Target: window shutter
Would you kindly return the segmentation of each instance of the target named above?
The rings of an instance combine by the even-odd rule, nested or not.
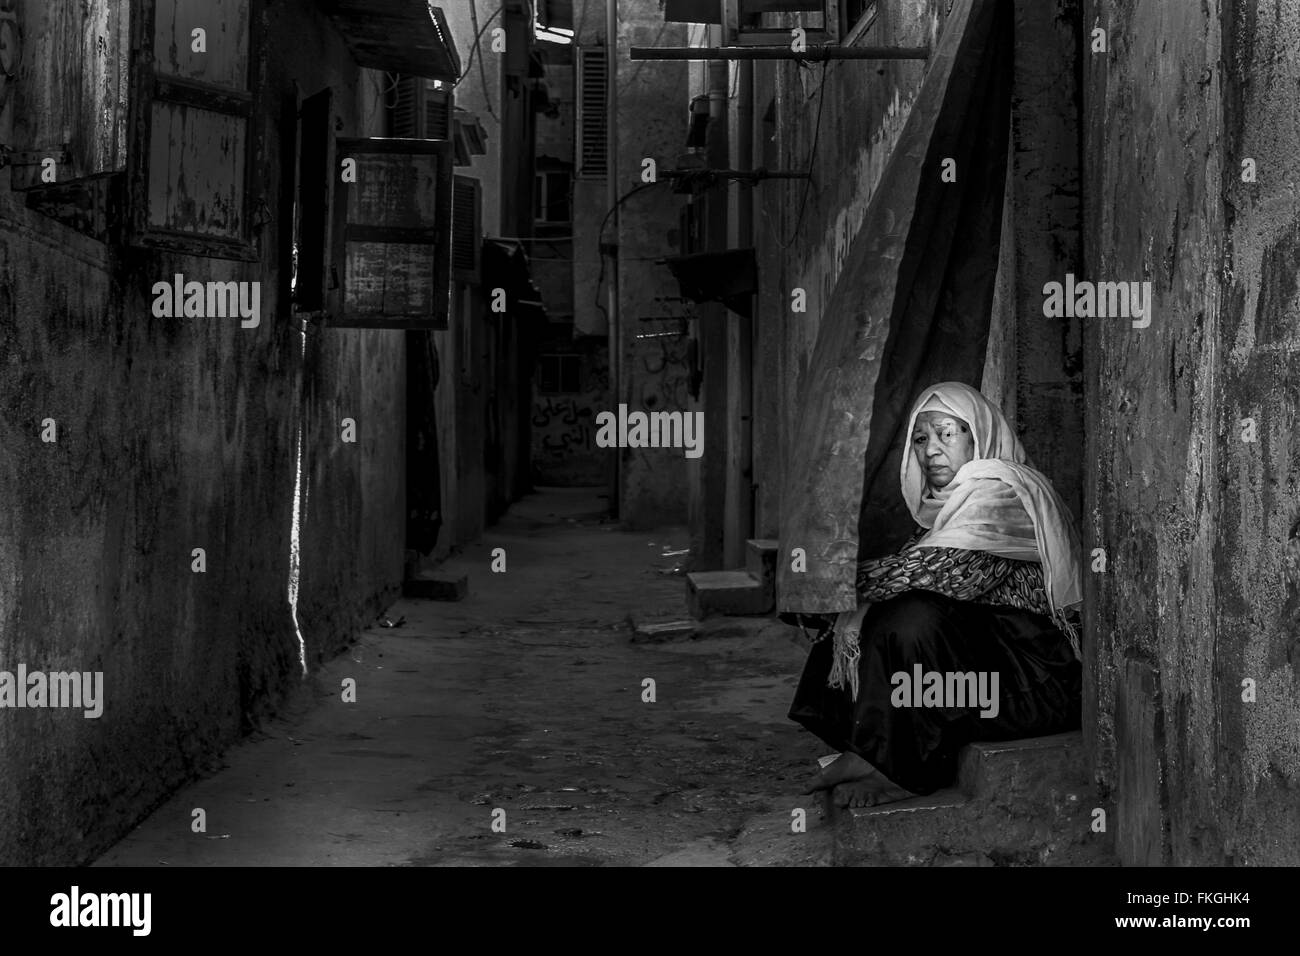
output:
[[[578,139],[575,152],[579,159],[579,178],[601,179],[607,175],[607,112],[607,69],[605,48],[601,47],[587,47],[577,49],[577,114],[575,126]]]
[[[451,90],[433,89],[431,82],[426,85],[425,124],[425,138],[440,140],[451,140],[453,102]]]
[[[453,277],[458,281],[476,284],[480,281],[481,219],[481,184],[479,179],[457,175],[454,179],[452,257]]]
[[[434,81],[419,77],[403,76],[399,78],[393,106],[389,108],[389,133],[391,137],[442,140],[451,140],[453,104],[452,90],[436,87]]]
[[[257,259],[248,207],[253,173],[250,164],[253,102],[250,82],[253,37],[249,0],[209,0],[201,5],[184,0],[136,0],[132,47],[140,51],[131,106],[131,145],[128,175],[131,244],[205,256],[253,261]],[[193,51],[193,30],[206,31],[205,52]]]
[[[398,138],[421,138],[418,122],[420,91],[423,82],[421,78],[407,77],[403,76],[398,78],[394,105],[389,110],[389,135]]]
[[[338,139],[335,157],[356,159],[356,183],[335,180],[334,225],[330,251],[337,287],[329,291],[328,327],[446,330],[447,326],[451,249],[453,144],[419,139]]]
[[[332,91],[327,88],[303,101],[300,113],[301,140],[299,153],[298,232],[298,268],[293,298],[296,307],[307,312],[325,309],[326,279],[326,244],[332,168],[331,148],[333,137],[331,125],[332,105]]]

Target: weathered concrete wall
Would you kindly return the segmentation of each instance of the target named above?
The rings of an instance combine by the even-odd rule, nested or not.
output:
[[[667,311],[660,298],[679,296],[679,289],[668,268],[653,259],[675,253],[681,199],[672,195],[667,179],[625,201],[618,222],[618,295],[621,335],[617,398],[611,398],[611,408],[624,401],[631,411],[694,411],[689,393],[688,338],[670,336],[638,339],[637,333],[664,331],[665,322],[651,321]],[[676,165],[685,143],[688,92],[686,64],[672,61],[629,61],[630,46],[684,46],[687,42],[687,25],[666,23],[657,0],[620,0],[618,30],[618,164],[614,172],[620,197],[641,183],[642,159],[654,158],[660,170]],[[622,519],[630,529],[686,522],[688,471],[682,448],[633,448],[610,452],[621,455]],[[714,442],[722,438],[705,432],[703,455],[714,454]]]
[[[277,171],[259,185],[270,212],[261,267],[176,256],[123,255],[24,208],[0,172],[0,460],[0,669],[104,671],[105,706],[98,720],[68,710],[0,709],[0,863],[78,863],[95,855],[245,729],[273,710],[284,691],[303,679],[288,596],[298,428],[302,423],[301,576],[297,613],[307,667],[334,652],[396,593],[401,580],[404,478],[403,339],[399,333],[312,330],[304,341],[277,299],[282,210]],[[362,103],[379,88],[361,81],[341,39],[307,0],[285,0],[264,9],[263,34],[276,55],[262,64],[259,82],[268,110],[257,118],[256,168],[280,170],[280,106],[296,78],[305,96],[331,84],[345,135],[379,130],[362,126]],[[261,325],[243,330],[236,319],[154,319],[150,286],[177,271],[201,280],[235,278],[262,281]],[[47,416],[59,422],[58,442],[42,443],[38,425]],[[356,419],[358,443],[341,443],[340,419]],[[207,573],[191,572],[191,548],[205,548]]]
[[[1088,398],[1087,547],[1106,549],[1108,570],[1088,576],[1087,661],[1096,690],[1090,727],[1099,777],[1118,810],[1117,846],[1126,863],[1289,864],[1300,862],[1300,750],[1300,713],[1295,636],[1300,593],[1295,544],[1300,457],[1294,437],[1300,372],[1296,359],[1300,214],[1294,188],[1300,169],[1300,127],[1295,50],[1300,48],[1300,7],[1225,0],[1217,13],[1201,4],[1141,2],[1118,7],[1086,0],[1082,24],[1108,31],[1108,53],[1084,53],[1086,262],[1092,277],[1153,281],[1156,304],[1151,327],[1136,330],[1123,320],[1095,320],[1084,328]],[[1244,158],[1256,160],[1257,182],[1241,182]],[[1242,701],[1247,679],[1255,682],[1255,702]]]
[[[490,506],[499,509],[505,496],[502,437],[492,417],[500,411],[489,404],[497,389],[496,321],[489,317],[481,287],[461,282],[455,290],[448,330],[434,334],[440,362],[437,405],[443,525],[429,562],[437,562],[481,535],[486,526]],[[474,178],[480,183],[482,234],[488,236],[512,235],[515,229],[503,230],[502,154],[511,146],[503,132],[501,109],[503,55],[492,50],[493,30],[504,27],[499,10],[459,2],[441,5],[465,72],[455,91],[455,106],[475,113],[486,135],[486,154],[471,156],[469,165],[455,168],[458,175]],[[489,435],[492,443],[495,472],[490,481],[486,471]]]

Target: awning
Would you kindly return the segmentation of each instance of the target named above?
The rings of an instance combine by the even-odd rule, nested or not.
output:
[[[514,318],[532,322],[547,322],[547,314],[539,291],[533,281],[528,257],[522,243],[514,239],[484,238],[482,250],[481,267],[482,282],[490,304],[494,289],[503,288],[506,294],[506,314]]]
[[[753,248],[741,248],[722,251],[670,257],[664,260],[678,282],[681,295],[697,303],[720,302],[733,311],[747,317],[751,315],[752,297],[757,291],[757,265]]]
[[[441,9],[424,0],[317,0],[320,9],[330,16],[344,38],[355,60],[360,66],[439,80],[456,81],[461,74],[461,65],[454,39]]]

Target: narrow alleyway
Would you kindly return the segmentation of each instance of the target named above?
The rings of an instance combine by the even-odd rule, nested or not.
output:
[[[769,619],[725,619],[700,625],[695,635],[654,642],[634,640],[632,624],[685,618],[684,581],[678,573],[686,532],[626,533],[600,521],[601,502],[593,493],[567,490],[535,494],[518,503],[484,539],[444,567],[470,574],[470,597],[458,603],[402,599],[386,613],[400,628],[370,627],[345,653],[313,673],[278,722],[228,752],[221,770],[179,792],[97,861],[97,865],[708,865],[824,862],[829,851],[817,801],[797,795],[822,746],[784,717],[805,652],[789,629]],[[806,807],[809,833],[791,833],[791,809]],[[489,572],[492,548],[506,549],[507,572]],[[356,679],[356,703],[343,703],[340,687],[347,677]],[[195,808],[206,813],[206,833],[191,832]],[[656,702],[642,702],[644,678],[654,679]],[[505,810],[506,832],[491,828],[495,809]]]

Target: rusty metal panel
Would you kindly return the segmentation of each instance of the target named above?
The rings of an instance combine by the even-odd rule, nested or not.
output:
[[[320,8],[330,16],[347,43],[354,59],[361,66],[435,79],[455,81],[459,78],[461,67],[453,36],[439,7],[430,6],[425,0],[318,0]]]
[[[249,61],[249,0],[158,0],[155,17],[153,48],[157,73],[240,90],[248,89]],[[205,31],[204,52],[195,52],[193,32],[197,28]]]
[[[237,240],[244,234],[245,162],[248,125],[244,118],[177,103],[154,101],[152,110],[148,206],[149,224],[162,229]]]
[[[426,321],[433,312],[435,287],[434,257],[431,245],[381,242],[349,242],[347,246],[344,309],[347,315],[373,315],[391,318],[409,317]]]
[[[437,225],[437,206],[442,199],[440,187],[440,156],[434,155],[387,154],[357,155],[357,183],[348,192],[348,226],[381,226],[393,228],[429,228]]]

